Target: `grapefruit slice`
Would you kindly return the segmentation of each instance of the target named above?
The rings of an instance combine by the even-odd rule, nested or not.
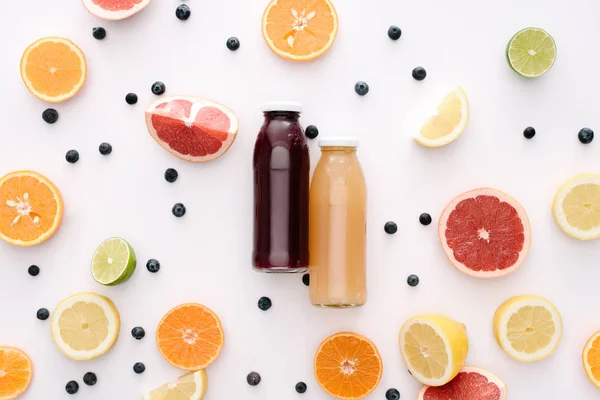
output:
[[[495,375],[490,372],[480,368],[465,366],[453,380],[443,386],[435,387],[424,385],[421,389],[418,396],[418,400],[448,400],[452,399],[469,400],[505,400],[507,397],[507,389],[505,384]]]
[[[453,199],[446,207],[439,221],[439,235],[442,246],[451,263],[460,271],[468,275],[478,278],[495,278],[507,275],[518,269],[524,261],[530,248],[531,234],[529,221],[526,213],[522,206],[514,199],[508,195],[497,190],[489,188],[480,188],[462,194]]]
[[[238,129],[238,121],[235,113],[226,107],[217,103],[194,97],[181,96],[163,98],[150,105],[146,111],[146,122],[150,134],[165,150],[182,159],[194,162],[205,162],[219,158],[228,150],[235,140]]]
[[[100,18],[108,20],[121,20],[129,17],[143,10],[152,0],[82,0],[84,6],[90,13]]]

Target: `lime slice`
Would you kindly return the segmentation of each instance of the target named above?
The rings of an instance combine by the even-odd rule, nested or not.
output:
[[[544,74],[551,69],[555,61],[557,52],[555,41],[546,31],[538,28],[525,28],[514,35],[508,43],[506,53],[509,64],[514,71],[523,77],[532,78],[538,77]]]
[[[98,248],[93,256],[92,265],[92,274],[95,280],[102,285],[111,286],[121,284],[130,278],[135,270],[136,266],[136,259],[134,251],[126,240],[119,238],[112,238],[103,242]]]

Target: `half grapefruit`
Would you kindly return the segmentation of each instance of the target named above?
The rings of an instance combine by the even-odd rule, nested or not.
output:
[[[435,387],[424,385],[421,389],[418,396],[418,400],[447,400],[451,399],[470,400],[505,400],[507,397],[507,389],[505,384],[496,376],[488,371],[480,368],[465,366],[457,376],[451,381],[443,386]]]
[[[443,249],[451,263],[460,271],[468,275],[478,278],[495,278],[507,275],[519,268],[524,261],[529,251],[531,240],[530,224],[526,213],[522,206],[514,199],[508,195],[497,190],[489,188],[480,188],[462,194],[453,199],[446,207],[439,221],[439,236]]]
[[[121,20],[129,17],[143,10],[152,0],[81,0],[86,9],[92,14],[100,18],[108,20]]]
[[[179,96],[163,98],[150,105],[146,111],[146,121],[149,132],[159,145],[172,154],[184,160],[195,162],[205,162],[219,158],[228,150],[235,140],[238,130],[238,121],[235,113],[226,107],[217,103],[196,97]]]

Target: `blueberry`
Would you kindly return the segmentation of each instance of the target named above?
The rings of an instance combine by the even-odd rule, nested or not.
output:
[[[184,21],[189,19],[191,15],[191,10],[188,5],[184,4],[182,4],[177,7],[175,14],[178,19]]]
[[[238,50],[240,46],[240,42],[238,38],[236,37],[231,37],[227,40],[226,44],[227,48],[232,51],[234,51]]]
[[[181,203],[178,203],[173,206],[172,211],[173,215],[177,217],[182,217],[185,215],[186,211],[186,210],[185,206]]]
[[[407,282],[409,286],[414,287],[418,285],[419,283],[419,277],[416,275],[412,274],[408,276],[407,281]]]
[[[259,373],[252,371],[254,372],[250,372],[247,376],[247,383],[251,386],[257,386],[261,381],[261,377]]]
[[[258,301],[258,308],[263,311],[266,311],[271,308],[272,304],[272,302],[270,298],[266,297],[261,297]]]
[[[135,339],[140,340],[144,338],[145,336],[145,330],[141,327],[134,327],[131,332],[132,335]]]
[[[92,30],[93,37],[98,40],[103,40],[106,36],[106,32],[105,28],[101,27],[94,27]]]
[[[424,80],[427,75],[427,74],[426,70],[422,67],[417,67],[413,69],[412,73],[412,77],[416,80],[420,81]]]
[[[79,388],[79,384],[75,381],[70,381],[66,384],[65,389],[68,394],[74,394],[78,392]]]
[[[99,151],[101,155],[108,155],[112,153],[112,145],[106,142],[104,142],[99,145]]]
[[[133,93],[129,93],[125,96],[125,100],[127,104],[132,105],[136,104],[138,102],[138,98],[137,94]]]
[[[83,381],[86,385],[91,386],[95,385],[97,382],[97,377],[95,373],[91,372],[88,372],[84,375],[83,380]]]
[[[319,132],[317,127],[313,125],[310,125],[306,127],[305,132],[306,137],[310,139],[314,139],[318,136]]]
[[[166,89],[166,87],[164,83],[160,81],[156,81],[158,82],[153,83],[151,87],[151,90],[153,94],[157,95],[161,95],[165,93]]]
[[[589,128],[584,128],[579,131],[578,136],[580,142],[584,144],[588,144],[592,142],[594,138],[594,131]]]
[[[528,139],[532,139],[535,135],[536,134],[536,130],[532,127],[526,127],[523,132],[523,136]]]
[[[298,382],[295,386],[295,388],[296,392],[302,394],[306,392],[307,391],[307,387],[306,383],[302,382]]]
[[[366,82],[362,81],[358,81],[355,85],[355,91],[358,95],[362,96],[366,95],[369,91],[369,86]]]
[[[178,171],[172,168],[167,168],[164,174],[165,181],[172,183],[176,181],[178,177]]]
[[[37,311],[37,315],[36,315],[39,320],[46,320],[48,319],[50,314],[47,308],[41,308]]]
[[[386,390],[386,400],[399,400],[400,398],[400,394],[398,390],[394,388],[393,388]]]
[[[421,224],[426,226],[431,224],[432,222],[432,217],[427,213],[422,213],[419,217],[419,221]]]
[[[40,268],[36,265],[31,265],[28,269],[28,271],[29,275],[33,276],[37,276],[40,272]]]
[[[56,109],[51,108],[45,109],[42,114],[42,117],[45,122],[49,124],[53,124],[56,123],[59,118],[59,115]]]
[[[401,36],[402,32],[400,28],[397,26],[391,25],[388,30],[388,35],[390,39],[394,40],[398,40]]]
[[[304,274],[302,278],[302,283],[303,281],[304,285],[309,286],[310,284],[310,274],[306,273],[307,274]]]
[[[158,260],[154,259],[149,259],[146,264],[146,268],[147,268],[149,272],[155,273],[159,271],[160,269],[160,263]]]
[[[137,374],[141,374],[146,371],[145,370],[146,368],[144,364],[140,362],[136,362],[133,367],[133,371]]]
[[[65,156],[66,161],[70,163],[76,163],[79,159],[80,157],[78,151],[74,150],[68,150]]]
[[[398,231],[398,227],[396,223],[392,221],[388,221],[384,226],[384,231],[388,234],[394,234]]]

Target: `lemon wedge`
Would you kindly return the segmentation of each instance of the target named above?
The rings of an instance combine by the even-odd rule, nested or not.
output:
[[[204,398],[208,384],[208,379],[205,370],[200,370],[195,372],[189,373],[180,377],[176,383],[168,383],[153,390],[143,396],[143,400],[200,400]]]

